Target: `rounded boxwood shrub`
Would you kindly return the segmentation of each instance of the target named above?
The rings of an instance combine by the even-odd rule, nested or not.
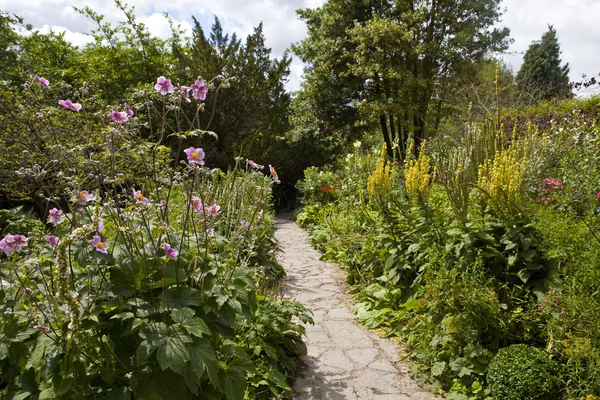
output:
[[[487,380],[493,398],[499,400],[509,399],[514,400],[550,400],[559,399],[559,381],[557,377],[557,364],[549,358],[547,353],[537,348],[523,344],[515,344],[500,350],[488,365]]]

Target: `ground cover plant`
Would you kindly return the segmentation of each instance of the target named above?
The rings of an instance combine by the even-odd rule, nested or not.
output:
[[[328,169],[308,169],[300,186],[303,204],[296,220],[310,231],[312,242],[325,253],[322,257],[342,264],[357,302],[355,312],[366,327],[377,328],[404,341],[415,364],[412,377],[435,392],[444,393],[448,399],[496,399],[509,398],[564,399],[596,398],[600,393],[598,376],[600,320],[597,314],[600,279],[596,267],[600,260],[599,224],[598,129],[595,114],[581,111],[595,100],[585,99],[542,105],[524,110],[530,117],[513,118],[518,110],[502,115],[501,124],[469,121],[458,134],[438,135],[418,147],[410,145],[406,159],[388,159],[387,150],[355,143],[355,149]],[[547,363],[547,380],[542,382],[541,365]]]
[[[211,168],[201,143],[215,133],[200,129],[199,117],[206,99],[231,81],[222,75],[210,80],[199,78],[186,87],[163,76],[136,93],[133,103],[107,106],[97,103],[89,85],[73,90],[68,85],[35,76],[26,84],[24,95],[12,93],[13,115],[17,127],[27,127],[13,143],[18,152],[14,159],[14,181],[29,185],[38,205],[29,209],[22,207],[0,211],[0,313],[0,396],[4,399],[169,399],[173,398],[240,399],[283,398],[293,396],[286,377],[295,369],[297,357],[307,351],[302,341],[303,327],[291,321],[293,317],[309,323],[310,315],[299,303],[278,299],[279,279],[285,274],[275,257],[278,249],[273,230],[272,187],[280,180],[273,166],[263,167],[243,157],[228,172]],[[194,103],[194,114],[186,115],[181,105]],[[184,119],[195,128],[184,131],[178,129]],[[158,120],[158,130],[152,130],[152,119]],[[163,145],[175,143],[172,151]]]

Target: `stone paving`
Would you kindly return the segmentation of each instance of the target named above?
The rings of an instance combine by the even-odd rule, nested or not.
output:
[[[351,305],[342,271],[339,267],[319,260],[320,254],[310,246],[307,234],[286,215],[277,217],[276,234],[284,253],[280,257],[280,261],[285,268],[287,276],[284,294],[286,298],[296,299],[314,312],[314,325],[306,325],[308,354],[303,358],[293,386],[297,400],[429,400],[439,398],[416,385],[408,375],[409,365],[400,361],[400,347],[389,340],[382,338],[358,325],[350,309]]]

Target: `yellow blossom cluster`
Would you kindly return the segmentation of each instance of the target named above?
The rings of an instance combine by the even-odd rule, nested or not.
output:
[[[405,175],[406,183],[406,190],[412,198],[418,198],[427,194],[427,190],[433,179],[431,172],[431,158],[426,153],[426,141],[423,141],[417,160],[412,158],[412,142],[409,146],[406,159],[406,171]]]
[[[382,199],[386,199],[391,194],[393,177],[394,171],[391,164],[386,160],[386,145],[384,142],[380,157],[376,168],[370,175],[367,180],[367,189],[371,200]]]
[[[493,201],[497,202],[501,202],[506,200],[517,203],[521,198],[527,160],[527,145],[518,145],[513,134],[513,144],[506,148],[497,148],[494,157],[486,160],[484,164],[479,166],[478,179],[478,185],[487,192]]]

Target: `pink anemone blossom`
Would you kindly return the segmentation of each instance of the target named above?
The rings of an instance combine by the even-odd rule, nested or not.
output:
[[[249,159],[246,159],[247,164],[252,168],[255,169],[260,169],[260,166],[255,162]]]
[[[194,211],[198,212],[202,212],[203,210],[203,205],[201,199],[195,196],[192,196],[192,207]]]
[[[51,223],[56,224],[60,223],[62,219],[62,210],[55,208],[51,208],[53,209],[49,210],[49,214],[48,218]]]
[[[126,103],[124,105],[124,110],[128,117],[133,117],[134,113],[130,106]]]
[[[20,251],[22,247],[26,246],[28,241],[27,237],[17,234],[18,235],[13,235],[9,233],[0,241],[0,248],[6,255],[10,255],[11,253]]]
[[[149,202],[149,200],[143,196],[141,190],[137,190],[133,189],[133,196],[136,201],[136,203],[148,204]]]
[[[279,179],[276,170],[270,165],[269,164],[269,169],[272,177],[275,181],[279,181]]]
[[[87,193],[89,192],[85,190],[79,191],[80,190],[75,190],[74,192],[77,203],[81,205],[85,205],[89,202],[94,200],[95,198],[93,194]]]
[[[247,229],[248,228],[252,225],[247,221],[243,220],[240,223],[242,227]]]
[[[205,100],[208,89],[205,85],[203,80],[199,79],[201,80],[196,80],[194,84],[192,84],[191,88],[193,97],[196,99],[201,100]]]
[[[205,213],[205,214],[210,216],[213,217],[217,216],[219,212],[221,207],[218,205],[216,204],[211,205],[213,206],[207,207],[206,206]]]
[[[191,101],[189,97],[189,93],[191,89],[191,87],[183,86],[182,85],[179,89],[182,95],[186,102],[191,102]]]
[[[43,86],[44,88],[48,89],[50,88],[49,83],[49,81],[43,77],[34,76],[34,80]]]
[[[193,147],[188,148],[184,150],[184,151],[188,158],[188,162],[191,164],[195,164],[204,165],[204,160],[205,154],[202,148],[197,149]]]
[[[45,238],[46,243],[51,246],[55,247],[57,246],[59,242],[59,238],[53,235],[50,235]]]
[[[33,328],[41,332],[48,332],[50,330],[49,328],[42,325],[34,325]]]
[[[165,78],[164,76],[161,76],[157,78],[157,82],[154,87],[154,89],[158,91],[160,94],[165,95],[172,93],[173,93],[174,89],[170,79]]]
[[[114,122],[119,123],[123,123],[128,121],[128,115],[126,111],[121,111],[121,112],[112,110],[109,114],[109,116]]]
[[[58,103],[60,105],[67,109],[77,112],[81,111],[82,105],[78,103],[72,103],[71,100],[59,100]]]
[[[174,249],[172,248],[170,244],[166,243],[164,243],[162,247],[163,250],[165,251],[166,255],[174,261],[177,259],[178,252]]]
[[[106,242],[102,242],[100,235],[94,235],[92,240],[90,240],[90,243],[95,247],[97,251],[102,253],[107,255],[108,245]]]

